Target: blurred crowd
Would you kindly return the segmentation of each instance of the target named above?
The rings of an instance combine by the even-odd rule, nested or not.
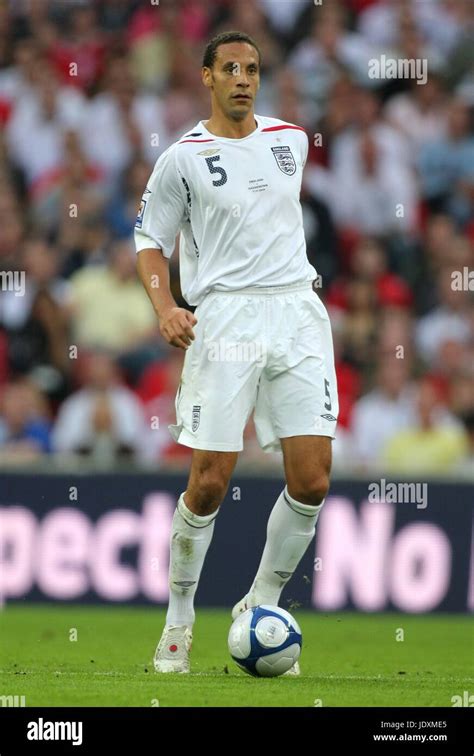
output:
[[[143,189],[157,157],[199,120],[210,116],[208,96],[201,84],[202,51],[209,38],[220,31],[236,29],[252,34],[262,49],[263,60],[256,112],[304,126],[311,142],[301,199],[309,259],[318,272],[318,291],[329,310],[333,328],[341,413],[334,448],[336,469],[349,472],[375,469],[396,474],[474,474],[474,30],[473,0],[324,0],[321,5],[310,0],[25,0],[0,0],[0,464],[28,463],[52,455],[73,455],[106,464],[122,461],[162,465],[190,458],[191,449],[173,443],[166,426],[174,421],[174,401],[185,353],[164,343],[155,316],[136,274],[133,227]],[[369,60],[381,57],[427,60],[428,78],[422,85],[414,78],[370,78]],[[257,465],[281,464],[279,456],[260,452],[252,420],[247,426],[242,460]],[[171,286],[177,302],[184,307],[179,285],[178,251],[171,258]]]

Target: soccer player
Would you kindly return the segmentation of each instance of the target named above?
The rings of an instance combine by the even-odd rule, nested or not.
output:
[[[173,520],[170,546],[169,603],[164,630],[155,654],[154,667],[157,672],[189,672],[194,612],[194,597],[218,513],[243,443],[243,431],[253,409],[258,442],[266,452],[282,451],[286,484],[274,505],[268,521],[266,542],[258,570],[248,593],[233,607],[232,618],[251,606],[262,604],[278,605],[282,590],[289,580],[314,536],[316,523],[327,493],[338,404],[331,331],[327,312],[312,285],[318,274],[307,258],[300,200],[302,175],[308,152],[308,137],[300,126],[253,113],[258,88],[261,57],[256,42],[242,32],[226,32],[209,41],[203,57],[202,82],[211,95],[211,118],[200,122],[160,156],[145,189],[136,224],[137,270],[158,316],[160,332],[169,344],[186,350],[180,384],[176,396],[176,424],[168,426],[175,441],[194,448],[187,490],[180,494]],[[168,261],[173,252],[178,231],[181,290],[186,301],[197,309],[193,313],[177,306],[170,292]],[[298,662],[286,674],[299,674]]]

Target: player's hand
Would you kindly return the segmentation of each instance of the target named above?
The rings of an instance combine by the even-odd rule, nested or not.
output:
[[[195,338],[192,326],[198,322],[194,314],[183,308],[177,307],[172,307],[164,312],[159,319],[159,326],[161,334],[169,344],[180,348],[187,349]]]

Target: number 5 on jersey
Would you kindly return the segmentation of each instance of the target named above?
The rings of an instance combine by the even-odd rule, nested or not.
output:
[[[215,156],[206,158],[206,163],[208,167],[211,174],[216,174],[216,173],[220,175],[220,179],[213,180],[213,186],[217,186],[216,187],[224,185],[227,181],[227,173],[223,168],[219,166],[215,166],[213,162],[220,161],[220,156],[219,155]]]

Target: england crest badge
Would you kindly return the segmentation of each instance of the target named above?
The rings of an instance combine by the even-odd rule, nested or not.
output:
[[[192,430],[194,433],[198,429],[200,422],[200,416],[201,406],[199,405],[194,405],[192,408]]]
[[[280,146],[271,148],[278,166],[282,172],[289,176],[294,175],[296,171],[296,162],[289,146]]]

